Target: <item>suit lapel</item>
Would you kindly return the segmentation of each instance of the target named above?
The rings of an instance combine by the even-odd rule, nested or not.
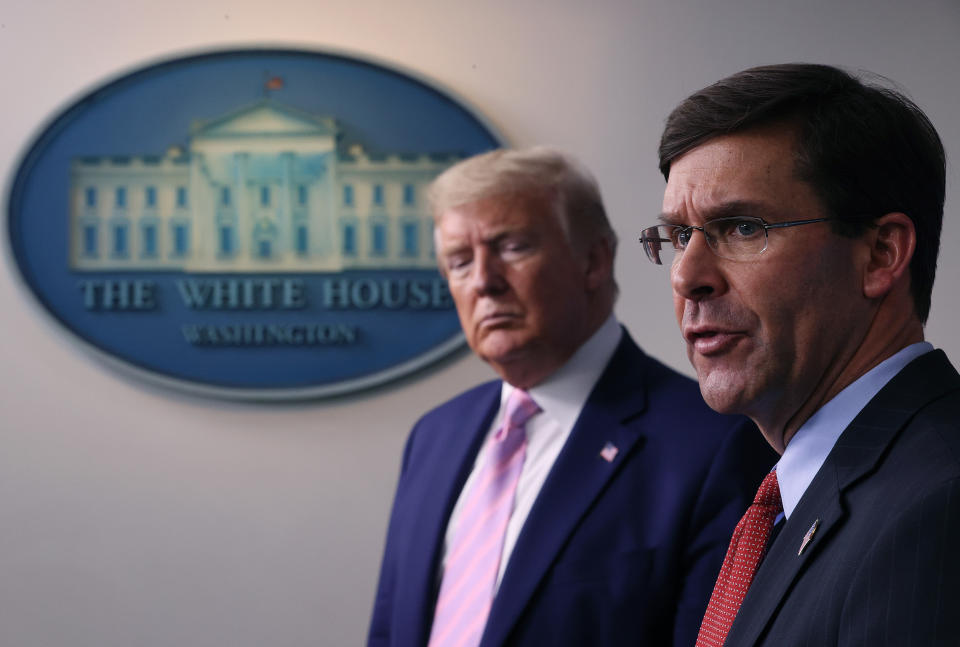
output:
[[[410,543],[411,551],[407,558],[407,572],[409,586],[398,592],[398,598],[406,609],[400,613],[409,620],[407,637],[398,639],[397,644],[420,645],[427,643],[437,594],[437,577],[448,520],[492,421],[499,407],[500,381],[491,384],[464,408],[457,408],[447,419],[436,423],[444,431],[442,438],[434,437],[429,449],[433,454],[429,463],[434,469],[430,470],[429,479],[423,490],[424,495],[416,503],[417,523]]]
[[[817,558],[833,536],[835,527],[847,514],[843,496],[844,491],[873,470],[897,435],[920,408],[950,391],[960,388],[960,378],[942,351],[934,351],[918,358],[909,364],[876,395],[842,434],[803,496],[761,565],[728,636],[727,645],[743,646],[756,644],[782,604],[789,589],[809,561]],[[819,520],[815,534],[801,554],[797,554],[815,520]]]
[[[480,647],[502,645],[532,596],[579,522],[634,448],[640,435],[638,427],[628,423],[645,407],[645,396],[639,375],[646,359],[625,333],[621,343],[591,394],[542,488],[518,538],[490,613]],[[619,449],[613,461],[604,460],[599,454],[609,440]]]

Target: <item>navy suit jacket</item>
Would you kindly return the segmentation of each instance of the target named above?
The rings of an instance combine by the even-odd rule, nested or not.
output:
[[[814,647],[879,645],[929,647],[960,645],[960,377],[940,350],[916,358],[880,391],[845,430],[772,545],[753,582],[729,634],[726,646]],[[817,526],[802,553],[798,554],[814,522]]]
[[[754,426],[743,418],[721,416],[705,407],[696,384],[643,354],[626,333],[588,399],[523,526],[492,605],[480,646],[692,645],[734,527],[776,458]],[[427,644],[438,587],[438,570],[448,518],[499,406],[501,384],[498,380],[466,392],[425,415],[414,427],[405,449],[369,633],[369,646],[413,647]],[[620,450],[611,463],[599,453],[609,440]]]

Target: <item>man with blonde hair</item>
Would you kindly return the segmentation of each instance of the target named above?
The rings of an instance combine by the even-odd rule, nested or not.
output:
[[[595,180],[578,162],[550,148],[493,151],[458,163],[436,179],[431,191],[438,263],[447,281],[470,349],[494,369],[500,379],[469,390],[426,414],[414,427],[405,449],[369,635],[369,646],[491,647],[505,645],[691,645],[731,531],[773,458],[752,427],[741,418],[716,415],[705,406],[694,383],[644,354],[612,315],[617,290],[613,272],[616,237],[608,222]]]

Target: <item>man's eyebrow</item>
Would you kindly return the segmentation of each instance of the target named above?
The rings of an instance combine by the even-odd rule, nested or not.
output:
[[[761,202],[749,200],[735,200],[712,206],[705,210],[705,220],[736,216],[746,216],[761,217],[774,211],[771,206]],[[683,217],[676,213],[662,212],[657,218],[662,224],[673,225],[682,225],[686,224]]]
[[[492,232],[488,235],[483,237],[482,241],[485,245],[492,246],[497,246],[501,244],[506,240],[517,237],[525,239],[532,239],[536,237],[536,232],[527,228],[508,228]]]
[[[436,244],[435,252],[439,255],[448,255],[458,253],[469,246],[459,239],[446,239],[441,236],[435,240]]]
[[[490,246],[496,246],[505,238],[511,235],[512,232],[508,230],[499,230],[490,233],[481,239],[484,244]]]
[[[773,210],[771,206],[757,201],[745,200],[736,200],[720,204],[710,210],[710,219],[734,216],[753,216],[758,217],[764,214],[768,214]]]

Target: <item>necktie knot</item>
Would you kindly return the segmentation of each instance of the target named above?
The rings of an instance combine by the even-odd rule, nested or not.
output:
[[[776,470],[771,470],[767,475],[762,482],[758,490],[754,500],[754,505],[769,508],[773,508],[776,510],[775,515],[782,511],[782,502],[776,474]]]
[[[521,389],[514,389],[508,399],[505,407],[504,422],[502,427],[504,435],[515,429],[522,429],[530,418],[542,410],[533,400],[527,392]]]

